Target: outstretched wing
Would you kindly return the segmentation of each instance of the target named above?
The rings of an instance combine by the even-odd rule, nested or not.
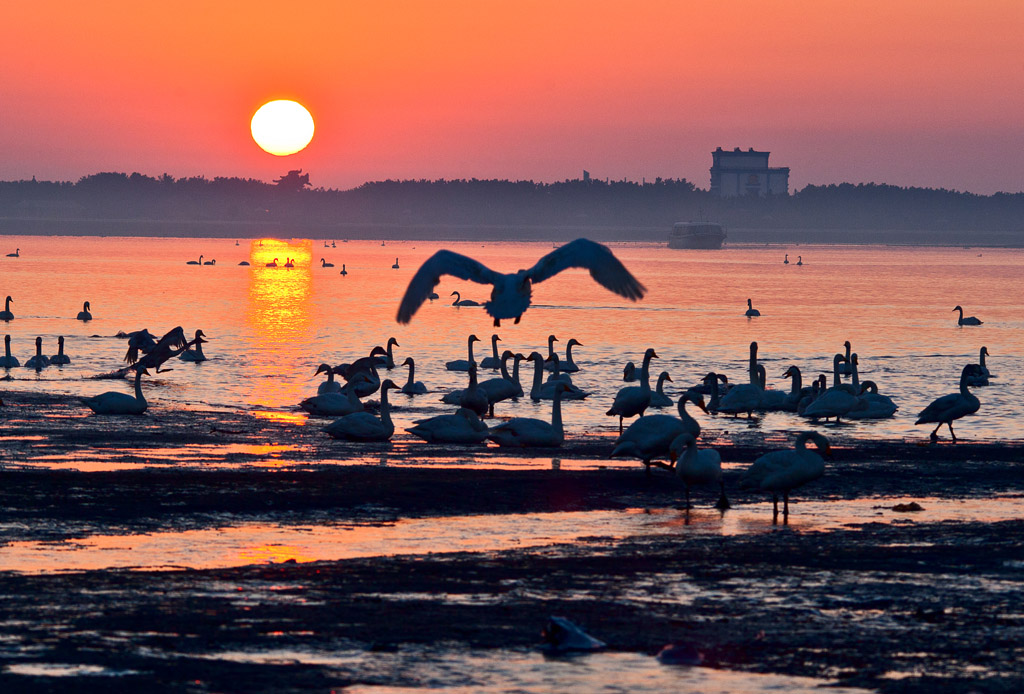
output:
[[[428,259],[413,276],[398,309],[397,318],[398,323],[408,323],[414,314],[431,293],[433,289],[439,282],[442,275],[451,275],[458,278],[484,284],[493,284],[501,275],[491,270],[481,263],[467,256],[441,249]]]
[[[568,268],[579,267],[588,269],[593,279],[606,288],[615,293],[634,301],[643,297],[646,290],[615,256],[608,247],[584,238],[580,238],[555,250],[541,258],[527,273],[533,282],[541,282]]]

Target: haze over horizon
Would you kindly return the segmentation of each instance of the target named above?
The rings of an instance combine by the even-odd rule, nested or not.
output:
[[[1024,3],[1008,0],[985,2],[733,2],[728,7],[686,2],[459,2],[361,4],[309,1],[282,14],[279,3],[178,3],[173,10],[117,0],[98,6],[55,0],[7,6],[0,36],[5,105],[0,132],[0,180],[73,180],[102,171],[273,179],[292,168],[312,172],[314,187],[348,189],[372,180],[462,178],[556,181],[579,177],[584,168],[600,179],[684,178],[706,189],[712,149],[736,147],[772,151],[771,165],[791,167],[790,191],[812,184],[869,182],[992,193],[1024,190],[1024,66],[1018,39],[1024,27]],[[262,102],[290,97],[310,108],[317,130],[310,147],[286,158],[264,153],[250,137],[249,119]]]

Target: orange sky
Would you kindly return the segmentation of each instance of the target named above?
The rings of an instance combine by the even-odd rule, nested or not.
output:
[[[315,186],[346,188],[382,178],[517,178],[550,181],[579,177],[583,168],[600,178],[685,177],[706,189],[712,150],[718,146],[771,150],[772,165],[791,167],[791,190],[810,183],[870,181],[986,192],[1024,190],[1024,2],[1014,0],[904,2],[863,0],[646,1],[334,0],[142,3],[135,0],[6,2],[0,30],[0,180],[27,178],[70,180],[101,171],[274,178],[290,168],[305,168]],[[308,150],[284,159],[264,153],[252,142],[247,123],[260,103],[283,96],[304,102],[316,120],[317,133]]]

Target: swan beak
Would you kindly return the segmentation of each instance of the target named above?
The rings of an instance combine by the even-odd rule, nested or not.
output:
[[[695,404],[707,415],[708,411],[703,397],[696,398]]]
[[[830,445],[826,445],[824,453],[825,453],[825,456],[830,458],[833,456],[832,449]]]
[[[666,375],[665,380],[669,381],[670,382],[674,382],[670,375]]]

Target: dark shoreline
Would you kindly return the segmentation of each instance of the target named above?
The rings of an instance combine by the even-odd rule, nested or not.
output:
[[[342,687],[355,682],[416,686],[408,674],[295,663],[236,663],[210,656],[223,651],[304,650],[327,653],[340,648],[394,651],[431,644],[447,648],[528,649],[536,645],[539,628],[550,614],[565,614],[620,651],[652,654],[670,640],[693,642],[710,667],[811,676],[888,692],[1016,692],[1024,689],[1024,521],[919,523],[909,513],[906,519],[815,533],[812,524],[754,534],[624,538],[594,537],[572,544],[496,552],[438,554],[166,572],[109,570],[50,575],[20,575],[0,570],[0,677],[7,691],[65,691],[102,685],[118,691],[305,691]],[[1,392],[5,438],[0,441],[0,539],[60,542],[91,535],[218,527],[227,522],[332,519],[377,522],[432,516],[678,507],[682,492],[675,479],[658,469],[648,478],[639,467],[586,470],[486,468],[491,448],[464,452],[406,443],[388,447],[388,465],[331,464],[324,454],[346,463],[377,454],[324,441],[319,428],[263,420],[246,413],[179,411],[127,418],[80,417],[80,408],[44,394]],[[1023,491],[1024,442],[968,442],[927,447],[915,442],[861,442],[838,437],[825,477],[800,490],[796,501],[853,499],[898,495],[912,498],[977,499]],[[713,441],[727,463],[743,463],[789,442],[748,433]],[[14,675],[1,668],[30,663],[72,663],[138,673],[118,677]],[[50,454],[76,461],[138,464],[138,469],[98,472],[31,469]],[[609,436],[574,437],[558,454],[562,460],[603,458],[611,442]],[[764,503],[764,497],[737,490],[738,468],[725,472],[732,504]],[[203,462],[166,466],[164,460],[196,444],[209,447]],[[278,467],[262,467],[270,453],[231,453],[238,444],[294,445],[271,456]],[[714,495],[700,489],[694,503],[707,514]],[[426,467],[431,457],[447,460],[464,457],[460,466]],[[550,460],[550,451],[522,451],[517,456]],[[237,469],[206,468],[206,463],[235,465]]]

